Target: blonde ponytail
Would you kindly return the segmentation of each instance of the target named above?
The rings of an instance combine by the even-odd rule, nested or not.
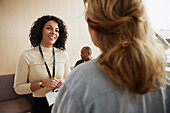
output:
[[[144,9],[143,3],[139,0],[83,0],[88,4],[86,12],[86,18],[89,26],[96,31],[96,37],[99,47],[102,52],[99,59],[101,71],[102,70],[107,73],[108,76],[114,84],[119,84],[122,88],[123,91],[126,86],[130,91],[131,93],[136,94],[143,94],[149,91],[154,91],[158,89],[162,84],[166,83],[165,65],[166,55],[164,49],[160,47],[156,41],[152,37],[152,30],[149,25]]]

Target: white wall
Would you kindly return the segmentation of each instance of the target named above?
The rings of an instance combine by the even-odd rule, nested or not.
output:
[[[37,18],[43,16],[41,15],[51,14],[56,16],[62,19],[66,24],[68,28],[69,37],[66,44],[66,48],[70,58],[71,65],[73,66],[80,57],[80,51],[83,46],[87,45],[91,47],[92,47],[93,53],[93,58],[97,57],[99,53],[99,50],[92,44],[88,31],[84,16],[84,11],[83,0],[0,0],[0,75],[4,74],[13,73],[15,72],[16,65],[16,61],[19,54],[21,52],[24,50],[31,48],[28,36],[29,35],[29,31],[32,24]]]
[[[170,10],[170,0],[144,0],[147,10],[148,16],[150,20],[150,22],[152,25],[152,26],[155,30],[166,29],[170,29],[170,12],[169,14]]]

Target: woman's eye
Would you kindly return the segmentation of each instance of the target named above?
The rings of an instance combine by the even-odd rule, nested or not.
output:
[[[52,29],[49,27],[47,27],[47,29]]]
[[[59,32],[59,30],[55,30],[55,32]]]

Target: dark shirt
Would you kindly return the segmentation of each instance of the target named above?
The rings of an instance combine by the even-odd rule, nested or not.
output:
[[[74,67],[75,67],[80,64],[84,62],[84,60],[78,60],[75,65]]]

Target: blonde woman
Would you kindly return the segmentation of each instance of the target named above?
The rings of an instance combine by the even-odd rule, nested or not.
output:
[[[70,74],[63,85],[60,90],[52,111],[54,113],[166,113],[166,107],[167,101],[166,88],[164,84],[168,84],[166,80],[165,65],[166,56],[164,51],[157,43],[152,37],[153,33],[148,23],[142,0],[84,0],[86,8],[86,18],[89,28],[89,30],[93,44],[99,48],[100,48],[101,52],[100,56],[92,62],[87,62],[76,68]]]

